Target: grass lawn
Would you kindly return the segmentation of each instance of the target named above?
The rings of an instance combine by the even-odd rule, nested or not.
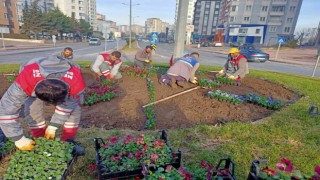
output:
[[[320,82],[318,78],[310,78],[302,76],[251,70],[250,76],[260,77],[283,85],[301,94],[303,97],[293,104],[275,112],[274,114],[256,123],[242,123],[238,122],[230,123],[220,127],[202,125],[187,129],[169,130],[169,143],[176,149],[182,150],[183,165],[190,167],[193,163],[198,165],[201,160],[207,160],[216,164],[220,158],[230,157],[236,162],[236,175],[238,179],[246,179],[251,165],[251,161],[257,158],[263,158],[267,159],[270,168],[276,169],[275,165],[282,156],[291,160],[295,168],[304,173],[313,174],[315,165],[320,165],[320,117],[310,117],[308,114],[308,109],[312,101],[320,105]],[[137,134],[142,132],[123,130],[107,130],[91,127],[93,128],[80,129],[77,139],[85,147],[87,152],[84,157],[80,157],[70,178],[71,179],[92,179],[87,170],[87,167],[95,162],[94,137],[108,138],[115,136],[124,136],[129,133]],[[11,72],[12,68],[17,69],[19,65],[1,65],[0,73]],[[202,69],[211,70],[218,70],[218,67],[202,67]],[[156,134],[158,131],[143,131],[143,133],[150,134]],[[88,65],[88,62],[79,62],[83,65]]]

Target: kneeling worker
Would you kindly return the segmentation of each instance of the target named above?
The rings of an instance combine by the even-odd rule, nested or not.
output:
[[[229,52],[229,54],[228,59],[223,68],[218,74],[220,76],[225,76],[229,78],[230,79],[234,79],[238,81],[239,81],[244,78],[246,74],[249,74],[249,71],[247,59],[241,54],[239,53],[239,49],[237,48],[232,48]]]
[[[122,60],[120,59],[121,55],[122,54],[118,51],[114,51],[110,54],[105,53],[98,55],[96,59],[91,67],[92,71],[93,71],[98,75],[101,80],[108,79],[120,79],[122,76],[120,72],[119,73],[119,69],[122,63]]]
[[[196,70],[199,68],[199,53],[195,52],[194,52],[190,54],[190,56],[179,58],[169,69],[165,75],[162,75],[158,82],[161,84],[165,84],[169,85],[174,88],[178,86],[183,87],[188,87],[188,81],[189,81],[194,84],[197,84],[197,81],[195,75]]]

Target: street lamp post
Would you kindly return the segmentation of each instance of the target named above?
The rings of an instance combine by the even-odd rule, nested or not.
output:
[[[132,34],[131,36],[132,30],[132,26],[131,28],[132,22],[131,23],[132,17],[132,0],[130,0],[130,5],[129,3],[130,10],[130,14],[129,29],[130,33],[129,40],[129,48],[131,48],[131,44]],[[123,3],[121,4],[126,5],[127,5],[129,4]],[[134,5],[141,5],[138,3],[136,4]]]

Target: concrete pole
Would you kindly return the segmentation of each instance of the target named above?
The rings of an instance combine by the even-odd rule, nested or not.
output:
[[[3,34],[3,30],[0,28],[1,32],[2,42],[3,49],[7,49],[5,47],[5,42]]]
[[[129,27],[130,31],[129,42],[129,47],[131,50],[131,46],[132,34],[131,36],[132,32],[132,25],[131,27],[132,21],[131,23],[132,17],[132,0],[130,0],[130,18],[129,25],[130,23]]]
[[[187,17],[188,11],[188,7],[189,1],[187,0],[179,0],[178,14],[177,19],[176,25],[175,40],[174,54],[174,58],[178,58],[182,56],[184,49],[185,36],[186,32]]]

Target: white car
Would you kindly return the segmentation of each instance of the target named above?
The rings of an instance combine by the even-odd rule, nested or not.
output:
[[[223,46],[222,42],[218,41],[216,41],[215,43],[214,41],[214,46],[217,47],[222,47]]]

